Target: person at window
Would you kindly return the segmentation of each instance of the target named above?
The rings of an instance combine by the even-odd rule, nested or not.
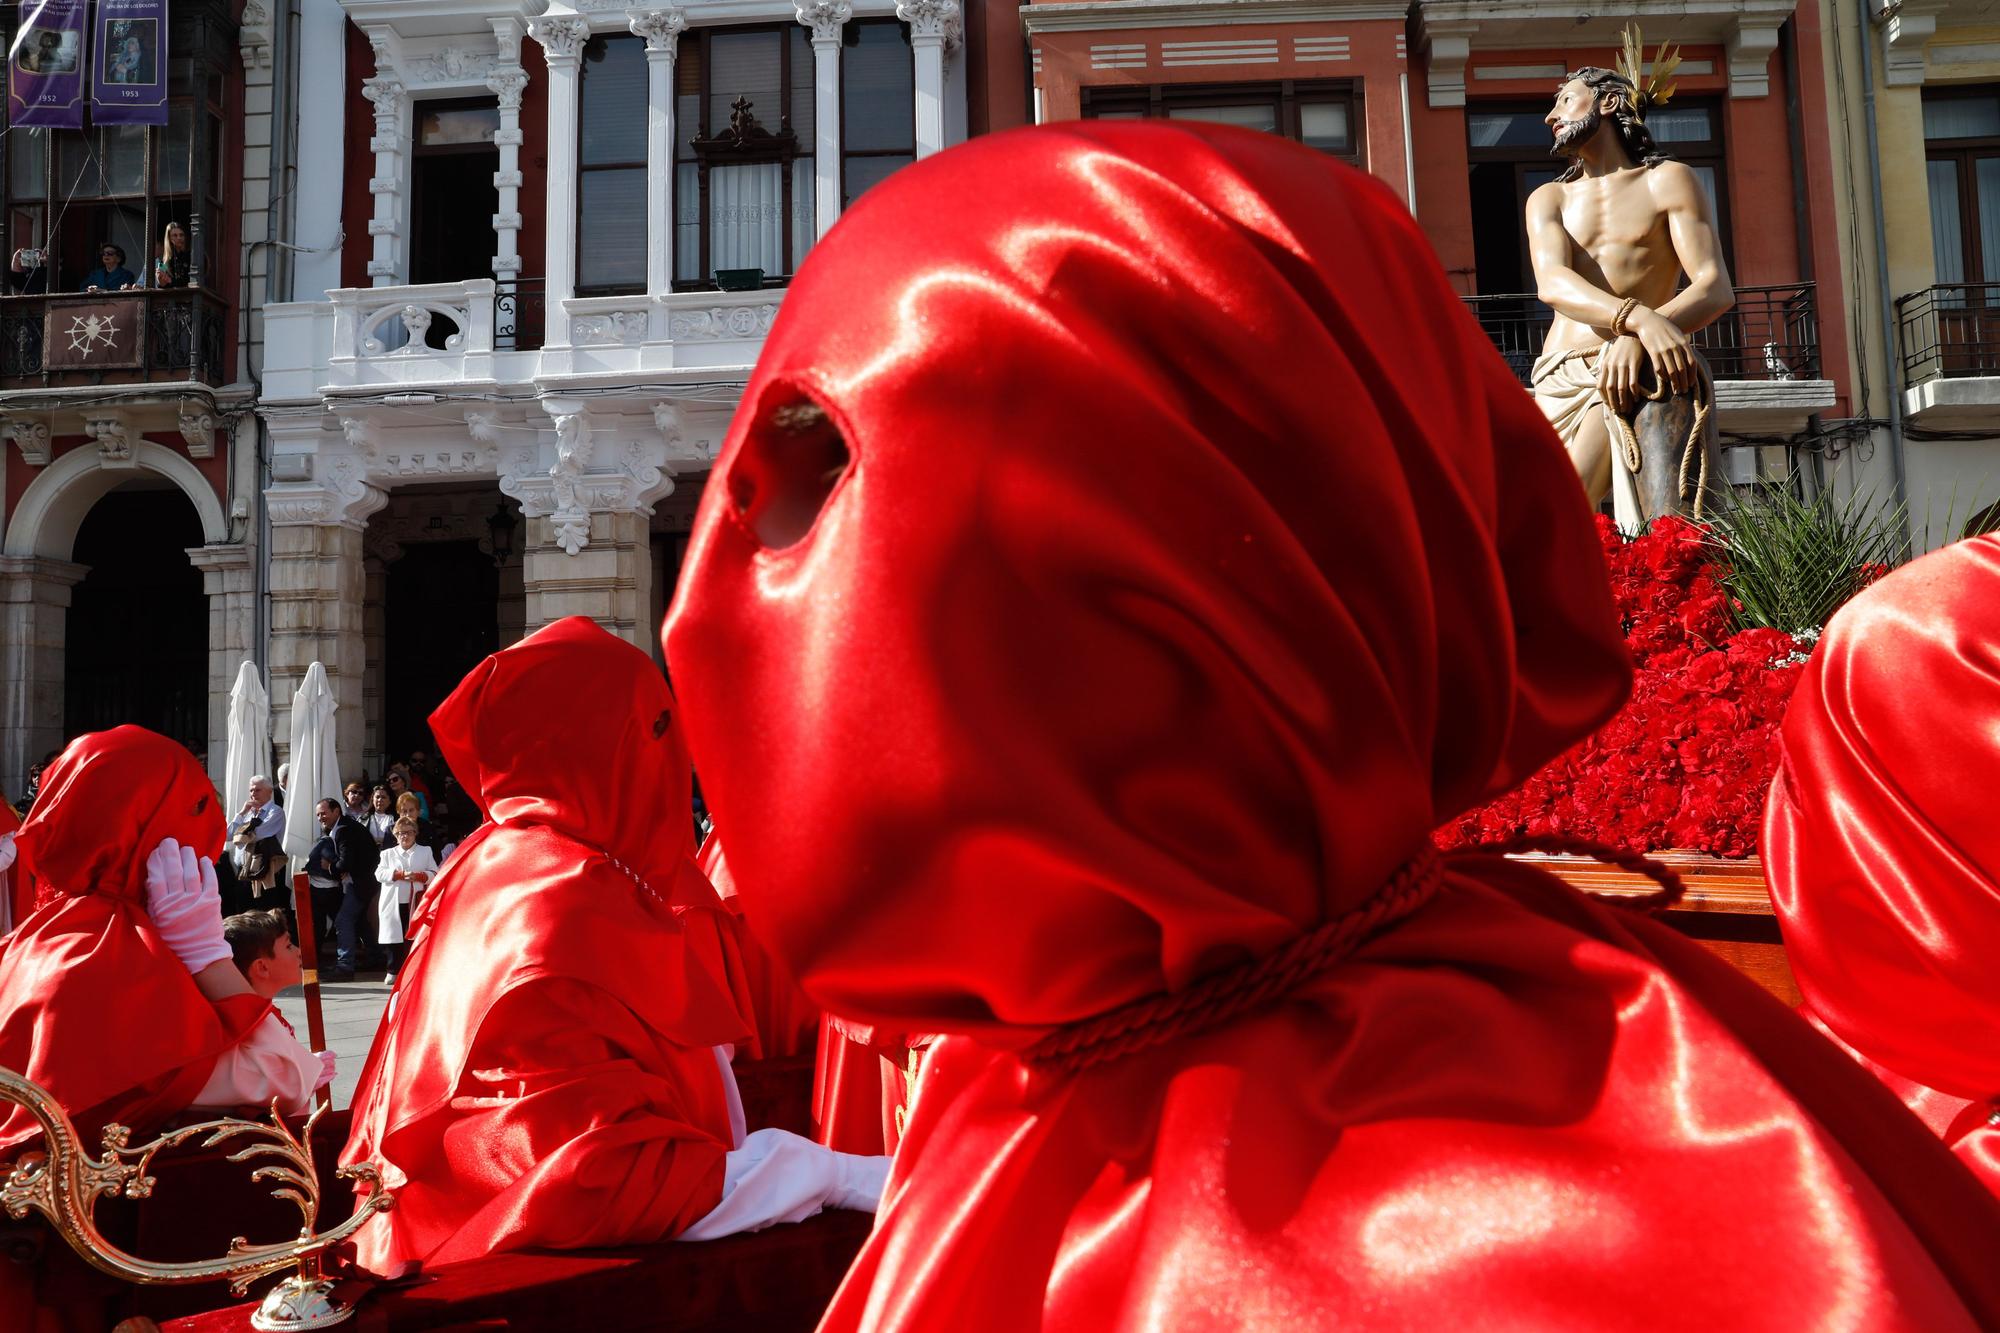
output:
[[[359,1080],[344,1164],[376,1162],[397,1199],[355,1235],[360,1266],[379,1274],[521,1249],[576,1249],[728,1235],[838,1207],[874,1210],[886,1163],[836,1154],[777,1128],[747,1134],[728,1055],[752,1030],[729,976],[724,906],[694,864],[686,825],[661,813],[686,806],[689,768],[671,692],[647,655],[578,616],[555,622],[478,665],[429,719],[441,758],[491,820],[462,846],[416,909],[410,956]]]
[[[666,630],[666,657],[747,920],[811,998],[844,1019],[943,1035],[922,1066],[883,1212],[819,1326],[822,1333],[995,1329],[1604,1328],[1664,1322],[1679,1328],[2000,1328],[1999,1205],[1886,1090],[1758,985],[1668,925],[1491,850],[1438,856],[1431,831],[1525,780],[1619,713],[1633,681],[1596,531],[1561,442],[1465,308],[1403,202],[1381,181],[1279,137],[1216,125],[1080,121],[985,135],[892,174],[818,244],[785,298],[704,494]],[[953,224],[909,244],[949,198]],[[941,377],[975,357],[1007,374]]]
[[[154,264],[154,285],[158,288],[185,288],[196,285],[192,282],[187,232],[179,222],[169,222],[163,236],[160,253]]]
[[[106,292],[128,290],[137,286],[137,277],[126,266],[126,254],[122,247],[114,243],[107,242],[100,249],[99,264],[86,278],[82,289],[86,292]]]
[[[38,247],[18,247],[11,253],[8,276],[8,288],[16,294],[33,295],[46,293],[48,286],[48,270],[46,266],[46,251]]]

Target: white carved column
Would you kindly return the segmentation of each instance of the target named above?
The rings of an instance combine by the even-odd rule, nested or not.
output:
[[[191,562],[202,574],[209,615],[208,647],[210,712],[207,739],[208,768],[212,778],[221,783],[227,758],[229,694],[240,663],[255,656],[254,645],[258,589],[253,547],[240,543],[186,548]]]
[[[546,346],[568,346],[571,337],[565,303],[574,296],[578,233],[577,220],[579,181],[579,83],[580,53],[590,33],[586,20],[575,16],[545,16],[530,20],[530,33],[544,48],[549,75],[546,198]]]
[[[910,25],[914,70],[914,105],[915,155],[920,159],[942,149],[945,142],[945,58],[948,50],[958,45],[962,35],[961,9],[956,0],[902,0],[897,9],[897,16]]]
[[[678,37],[686,27],[685,12],[677,8],[628,11],[631,31],[645,40],[648,67],[647,226],[648,244],[647,295],[659,297],[671,291],[674,255],[675,105],[674,73]]]
[[[493,179],[497,194],[497,210],[494,215],[495,251],[492,268],[496,283],[512,283],[520,274],[521,262],[518,251],[518,236],[522,223],[519,195],[522,179],[518,155],[524,138],[520,125],[520,109],[528,76],[518,61],[522,29],[517,19],[504,18],[491,20],[498,50],[498,65],[486,81],[486,87],[496,95],[499,121],[494,138],[499,160]]]
[[[66,629],[72,589],[88,572],[88,567],[64,561],[30,556],[0,557],[0,779],[10,799],[20,798],[28,768],[47,752],[61,747],[64,741]]]
[[[823,238],[839,216],[841,205],[841,107],[840,80],[842,27],[852,14],[851,5],[844,0],[808,0],[796,6],[797,19],[811,30],[814,59],[815,116],[815,202],[817,235]]]
[[[376,77],[363,81],[363,93],[374,107],[375,129],[370,145],[376,156],[375,171],[369,185],[375,208],[368,226],[374,249],[367,270],[374,286],[394,285],[402,278],[402,210],[401,203],[406,181],[405,160],[409,136],[409,97],[405,85],[392,74],[378,72]],[[378,71],[385,68],[378,52]]]

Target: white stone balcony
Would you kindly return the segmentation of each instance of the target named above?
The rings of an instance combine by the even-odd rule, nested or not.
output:
[[[747,378],[776,316],[783,290],[570,298],[558,312],[544,312],[539,291],[527,283],[501,287],[488,278],[457,283],[336,289],[322,302],[277,304],[265,308],[264,402],[277,404],[526,386],[540,393],[560,393],[566,386],[616,387],[623,381],[665,384]]]

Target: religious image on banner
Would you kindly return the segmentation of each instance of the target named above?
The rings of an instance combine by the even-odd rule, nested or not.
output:
[[[83,123],[85,63],[86,0],[23,0],[20,6],[21,21],[8,52],[8,87],[9,117],[12,127],[81,127]]]
[[[143,317],[143,302],[132,297],[85,303],[52,302],[46,312],[43,346],[43,365],[50,370],[132,369],[140,365],[140,329]]]
[[[167,124],[165,0],[97,0],[91,100],[93,124]]]

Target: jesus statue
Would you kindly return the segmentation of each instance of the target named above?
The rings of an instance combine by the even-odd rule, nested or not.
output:
[[[1546,121],[1555,135],[1553,153],[1571,161],[1568,171],[1530,195],[1526,223],[1539,297],[1554,310],[1554,319],[1530,379],[1537,402],[1561,436],[1594,505],[1611,492],[1619,525],[1631,531],[1665,512],[1700,513],[1716,504],[1711,479],[1719,486],[1710,376],[1689,336],[1727,312],[1735,302],[1704,188],[1693,170],[1658,150],[1643,115],[1672,95],[1668,75],[1679,59],[1662,48],[1646,76],[1637,34],[1628,30],[1620,68],[1583,67],[1565,77]]]

